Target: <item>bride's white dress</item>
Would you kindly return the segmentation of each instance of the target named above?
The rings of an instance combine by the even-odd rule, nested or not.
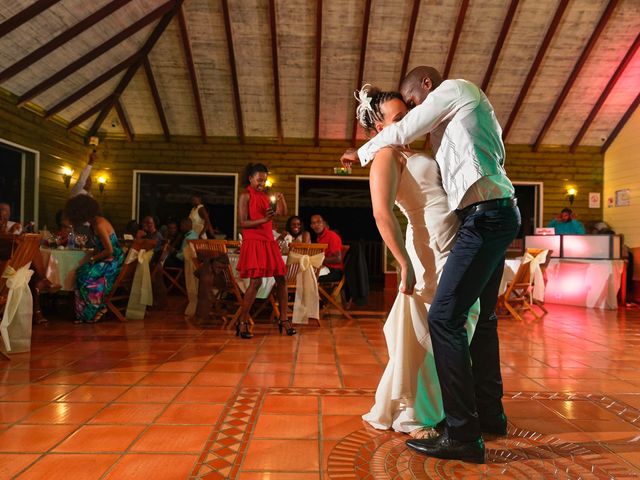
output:
[[[389,356],[389,361],[377,388],[374,407],[362,418],[378,429],[392,429],[401,432],[407,432],[423,426],[434,426],[444,418],[441,392],[435,366],[427,319],[429,307],[433,299],[439,278],[449,253],[454,244],[459,226],[459,222],[454,212],[449,211],[446,194],[443,189],[439,169],[435,160],[422,153],[415,153],[409,156],[403,153],[407,162],[401,173],[396,198],[396,203],[408,220],[406,235],[406,247],[416,274],[416,287],[413,295],[409,296],[399,293],[385,323],[384,330]],[[480,305],[477,301],[470,311],[466,329],[470,340],[476,323]]]

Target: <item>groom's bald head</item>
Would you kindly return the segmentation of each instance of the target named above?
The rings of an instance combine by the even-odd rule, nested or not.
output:
[[[412,108],[422,103],[430,92],[439,86],[442,81],[442,76],[435,68],[428,66],[419,66],[409,72],[402,81],[400,88],[400,92],[408,106]]]

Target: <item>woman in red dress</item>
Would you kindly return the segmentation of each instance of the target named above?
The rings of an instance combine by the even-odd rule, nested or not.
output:
[[[296,331],[287,320],[287,290],[285,280],[286,268],[278,245],[274,238],[272,227],[272,220],[275,215],[287,215],[287,207],[284,197],[281,193],[276,193],[269,197],[265,192],[268,169],[264,164],[247,164],[244,177],[247,186],[246,191],[239,196],[238,214],[243,237],[237,269],[241,278],[250,278],[250,284],[245,293],[240,321],[237,327],[237,333],[243,338],[253,338],[248,326],[249,313],[264,277],[274,277],[280,310],[280,317],[278,325],[281,334],[285,325],[287,335],[295,335]]]

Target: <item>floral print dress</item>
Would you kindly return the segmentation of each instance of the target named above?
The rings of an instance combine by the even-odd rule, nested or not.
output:
[[[115,232],[111,232],[109,239],[114,252],[111,258],[91,263],[85,263],[78,268],[76,274],[75,311],[77,319],[84,322],[92,322],[98,312],[104,308],[104,298],[109,294],[120,271],[124,260],[124,253],[118,242]],[[99,238],[95,235],[95,255],[101,252],[105,249]]]

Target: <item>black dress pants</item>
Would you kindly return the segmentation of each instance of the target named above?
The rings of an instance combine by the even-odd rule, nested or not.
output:
[[[471,214],[463,218],[457,239],[444,267],[428,318],[437,372],[441,385],[447,428],[450,437],[462,441],[473,441],[481,435],[480,421],[483,417],[489,421],[501,413],[503,389],[500,370],[499,347],[495,309],[504,263],[506,249],[515,237],[520,225],[520,214],[517,207],[505,207]],[[479,297],[481,314],[470,346],[465,327],[468,310]]]

